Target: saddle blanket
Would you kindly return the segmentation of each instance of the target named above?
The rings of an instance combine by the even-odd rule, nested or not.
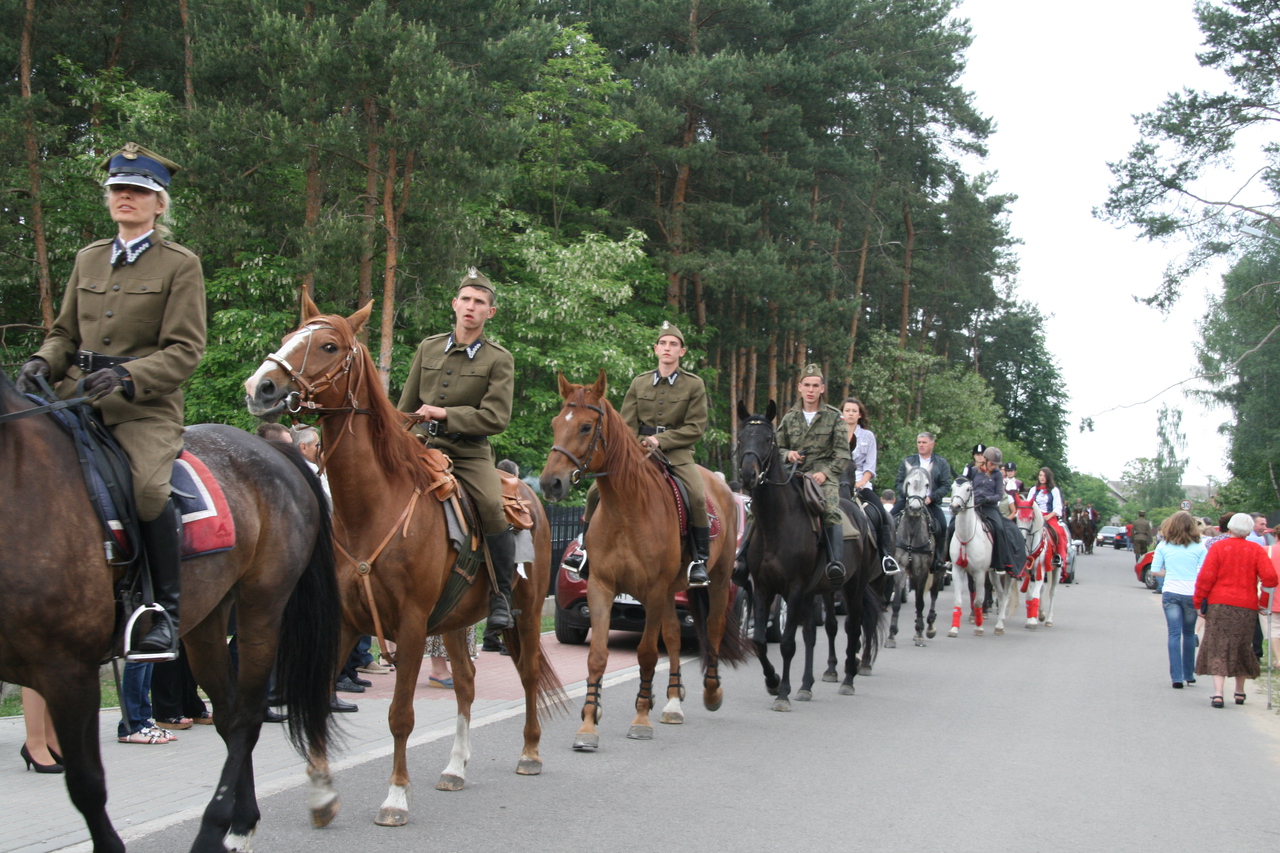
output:
[[[669,487],[673,493],[677,509],[679,528],[683,537],[689,534],[689,515],[687,494],[680,481],[665,469],[663,473]],[[709,539],[717,539],[721,534],[722,525],[709,496],[704,498],[709,521],[710,534]]]
[[[171,479],[173,498],[181,515],[183,537],[181,557],[185,559],[229,550],[235,546],[235,525],[224,492],[204,463],[185,449],[174,463]],[[113,511],[109,526],[122,548],[129,550],[123,530]]]

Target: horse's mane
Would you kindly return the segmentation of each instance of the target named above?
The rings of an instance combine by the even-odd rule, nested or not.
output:
[[[621,416],[605,397],[588,394],[589,386],[580,386],[565,401],[579,406],[598,405],[602,412],[602,428],[605,439],[604,456],[604,468],[611,480],[642,480],[646,477],[658,478],[662,475],[659,461],[643,450],[638,442],[632,440],[631,430]],[[647,491],[642,489],[637,493],[642,497]]]
[[[356,353],[356,363],[351,373],[361,381],[356,396],[365,395],[369,399],[358,401],[362,407],[372,411],[370,422],[375,455],[385,474],[390,477],[408,473],[416,487],[426,491],[433,481],[426,465],[427,449],[420,441],[404,428],[406,422],[403,415],[391,402],[386,391],[377,377],[375,366],[366,346],[360,345]],[[348,321],[340,315],[324,315],[308,319],[308,323],[320,321],[330,324],[340,339],[340,346],[350,348],[357,345],[355,335]],[[325,444],[332,446],[338,436],[325,436]]]

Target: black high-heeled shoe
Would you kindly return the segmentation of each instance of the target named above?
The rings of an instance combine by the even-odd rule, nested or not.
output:
[[[58,774],[65,772],[63,767],[60,763],[42,764],[36,761],[31,755],[25,743],[24,743],[20,750],[20,757],[25,761],[27,770],[34,768],[37,773]]]

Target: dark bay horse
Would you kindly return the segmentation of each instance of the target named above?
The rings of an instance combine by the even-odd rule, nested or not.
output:
[[[603,369],[592,386],[570,384],[560,375],[559,391],[566,404],[553,422],[554,444],[539,482],[549,501],[562,500],[585,473],[598,475],[599,501],[585,537],[590,560],[588,599],[592,625],[588,672],[588,691],[573,748],[591,751],[599,746],[600,688],[608,656],[607,644],[612,605],[617,592],[629,593],[643,604],[647,618],[638,651],[640,686],[628,738],[652,739],[653,728],[649,715],[654,705],[652,682],[658,657],[658,635],[660,628],[671,666],[661,723],[683,722],[679,653],[681,637],[673,595],[687,586],[683,538],[680,534],[675,502],[658,462],[636,441],[626,423],[606,399],[606,376]],[[709,587],[689,589],[689,600],[701,642],[705,708],[715,712],[724,698],[718,670],[720,663],[736,664],[746,659],[746,649],[729,610],[730,580],[737,538],[737,511],[727,484],[704,469],[699,469],[715,514],[722,523],[721,534],[710,542]]]
[[[346,655],[361,635],[368,634],[395,641],[403,653],[397,661],[395,691],[387,720],[394,739],[393,767],[388,793],[374,821],[383,826],[407,824],[409,776],[405,749],[415,723],[413,700],[424,653],[429,621],[452,573],[458,553],[449,540],[444,506],[431,492],[440,484],[426,464],[427,449],[405,429],[410,421],[392,405],[357,334],[368,320],[372,302],[348,317],[321,314],[309,298],[303,297],[304,326],[286,337],[282,349],[265,361],[246,383],[248,409],[256,415],[274,414],[291,402],[293,410],[317,413],[323,430],[324,463],[333,495],[335,537],[340,550],[338,577],[342,601],[341,651]],[[540,644],[541,612],[550,574],[550,529],[534,492],[522,484],[521,496],[534,514],[533,540],[535,556],[524,579],[516,574],[512,605],[520,611],[516,627],[503,632],[526,695],[525,742],[515,771],[523,776],[540,774],[541,715],[565,707],[563,689]],[[452,792],[463,788],[470,751],[470,716],[475,693],[474,668],[466,649],[466,629],[487,616],[490,579],[482,567],[474,582],[430,630],[441,635],[450,659],[458,708],[457,729],[450,761],[435,787]],[[313,749],[310,758],[312,821],[322,827],[335,817],[339,806],[324,749]]]
[[[1091,519],[1086,509],[1080,509],[1072,512],[1068,524],[1068,530],[1073,540],[1078,540],[1082,541],[1086,553],[1092,555],[1094,547],[1097,531],[1096,525]]]
[[[933,571],[935,542],[925,501],[931,486],[930,473],[919,466],[910,468],[904,481],[905,506],[898,518],[895,530],[895,554],[897,562],[905,569],[906,578],[914,594],[916,612],[913,641],[915,646],[924,646],[925,636],[931,639],[936,636],[936,600],[944,584],[943,573]],[[886,645],[894,646],[901,599],[895,595],[892,607],[892,618]],[[926,627],[924,605],[926,596],[930,599]]]
[[[743,487],[751,493],[754,524],[747,550],[747,565],[752,581],[755,624],[754,643],[764,671],[767,691],[776,697],[774,711],[790,711],[790,666],[796,650],[796,629],[805,625],[805,663],[797,699],[805,702],[812,697],[814,631],[811,626],[814,597],[836,591],[823,570],[828,558],[817,534],[811,530],[808,510],[804,507],[799,478],[788,475],[779,452],[774,424],[776,404],[770,400],[766,414],[751,414],[740,400],[737,462]],[[848,499],[840,503],[859,530],[860,538],[844,541],[845,582],[840,586],[846,606],[846,643],[845,670],[839,693],[852,696],[862,642],[872,651],[877,647],[881,599],[868,584],[883,575],[865,515]],[[787,603],[788,621],[781,640],[782,673],[780,678],[768,658],[765,631],[769,607],[775,595],[782,595]]]
[[[261,728],[272,661],[278,661],[277,684],[288,705],[290,736],[301,750],[324,749],[329,737],[329,698],[338,657],[338,607],[328,510],[320,485],[298,453],[227,426],[205,425],[186,429],[184,443],[215,474],[225,493],[238,535],[234,549],[183,561],[180,620],[191,670],[212,701],[215,726],[228,748],[227,759],[191,850],[208,853],[247,849],[260,817],[254,788],[252,752]],[[116,616],[114,586],[125,570],[106,563],[103,532],[92,507],[72,438],[47,414],[0,422],[0,514],[5,526],[0,568],[0,679],[33,688],[46,699],[60,741],[69,797],[84,816],[98,853],[125,850],[106,813],[107,792],[99,747],[99,664],[112,653]],[[0,416],[36,408],[0,373]],[[229,611],[237,608],[238,672],[234,672],[226,643]]]

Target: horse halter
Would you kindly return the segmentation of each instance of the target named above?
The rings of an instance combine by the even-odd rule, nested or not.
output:
[[[601,451],[607,450],[607,441],[604,437],[603,432],[604,411],[602,407],[587,403],[566,402],[566,408],[575,408],[582,407],[597,413],[598,416],[594,426],[592,436],[585,453],[585,459],[581,459],[569,450],[557,444],[552,446],[551,452],[559,452],[568,458],[575,467],[570,476],[570,483],[576,486],[584,477],[591,478],[607,476],[607,472],[592,473],[587,471],[598,445]]]
[[[308,332],[302,363],[296,370],[278,351],[267,356],[266,360],[277,364],[301,390],[292,392],[284,399],[289,412],[296,414],[305,409],[320,413],[325,412],[360,411],[348,385],[347,399],[352,403],[349,407],[329,408],[321,407],[314,402],[315,395],[331,387],[338,378],[349,373],[359,350],[358,342],[353,344],[345,359],[314,382],[310,382],[303,376],[310,354],[313,332],[320,330],[338,331],[331,325],[309,324],[284,338],[286,343],[302,332]]]
[[[785,485],[791,481],[799,464],[794,464],[785,479],[778,481],[770,480],[769,475],[774,460],[777,456],[776,430],[772,429],[767,421],[757,417],[748,420],[740,428],[740,432],[750,427],[757,426],[768,427],[769,446],[763,455],[752,449],[742,449],[740,441],[739,446],[738,470],[742,471],[743,463],[748,455],[753,456],[760,468],[760,475],[756,485],[769,485],[778,486]]]

